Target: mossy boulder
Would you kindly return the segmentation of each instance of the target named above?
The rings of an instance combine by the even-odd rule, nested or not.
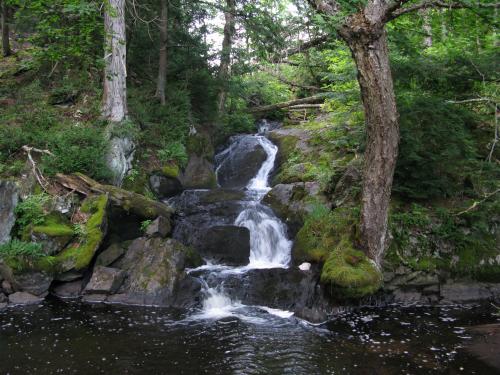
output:
[[[189,136],[187,143],[188,161],[182,172],[177,175],[184,189],[211,189],[217,187],[217,181],[213,164],[214,154],[214,148],[211,139],[209,135],[201,132]]]
[[[66,245],[70,242],[74,235],[74,230],[66,217],[58,213],[55,212],[48,215],[45,219],[43,224],[26,229],[30,232],[29,237],[32,242],[41,243],[44,251],[46,255],[55,255],[64,249]]]
[[[81,270],[88,267],[102,242],[107,232],[107,209],[109,200],[106,194],[95,196],[90,196],[83,201],[80,211],[89,216],[84,226],[83,232],[78,241],[70,244],[62,253],[55,257],[54,262],[54,266],[57,272],[65,272],[72,269]]]
[[[329,255],[323,266],[320,281],[325,284],[333,296],[341,298],[360,298],[374,293],[382,286],[382,275],[374,263],[361,251],[354,249],[350,240],[345,237]]]

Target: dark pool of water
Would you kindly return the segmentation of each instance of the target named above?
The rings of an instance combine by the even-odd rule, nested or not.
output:
[[[494,370],[468,354],[462,347],[473,338],[466,328],[473,325],[498,322],[493,310],[487,307],[452,307],[442,308],[420,307],[405,308],[401,307],[372,308],[344,314],[327,324],[315,327],[293,318],[283,319],[257,310],[250,319],[231,317],[216,321],[193,321],[174,311],[152,308],[138,308],[123,306],[87,305],[49,301],[39,308],[11,309],[0,312],[0,374],[275,374],[496,374]]]

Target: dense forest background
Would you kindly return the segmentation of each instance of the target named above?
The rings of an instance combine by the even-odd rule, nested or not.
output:
[[[362,157],[366,144],[364,116],[356,68],[349,48],[340,40],[330,22],[306,3],[282,1],[228,1],[134,0],[126,2],[126,51],[128,118],[112,130],[114,135],[133,139],[138,148],[133,167],[125,178],[124,187],[154,197],[144,182],[148,172],[165,165],[181,169],[187,165],[190,151],[199,146],[190,141],[194,132],[207,134],[216,149],[235,133],[255,132],[255,120],[261,117],[280,120],[291,126],[299,124],[315,131],[312,140],[319,150],[317,154],[291,153],[281,172],[281,181],[319,181],[326,196],[331,198],[344,171]],[[404,263],[416,269],[444,267],[454,272],[485,278],[497,278],[500,272],[498,263],[479,273],[475,264],[498,251],[500,157],[498,141],[498,27],[497,7],[485,1],[485,8],[465,1],[462,7],[435,2],[436,7],[422,7],[419,11],[399,17],[386,25],[395,92],[400,118],[400,145],[395,174],[390,216],[393,243],[386,260]],[[47,179],[58,173],[81,172],[103,182],[111,178],[105,162],[109,133],[101,112],[105,42],[103,14],[106,3],[88,0],[2,0],[2,15],[10,46],[4,41],[4,57],[0,59],[0,175],[9,179],[21,175],[26,167],[25,144],[51,153],[42,155],[37,166]],[[355,243],[360,187],[353,184],[352,200],[333,205],[334,210],[318,208],[307,218],[305,228],[320,228],[320,233],[346,233]],[[292,101],[304,98],[296,111],[275,107],[261,112],[263,106]],[[455,252],[438,254],[435,238],[454,243]],[[346,6],[351,12],[364,4],[352,1]],[[292,168],[298,164],[307,166],[299,173]],[[303,242],[311,241],[303,230]]]

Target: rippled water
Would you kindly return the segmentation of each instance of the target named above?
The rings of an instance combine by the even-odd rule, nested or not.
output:
[[[394,307],[364,310],[340,315],[337,319],[322,326],[313,326],[292,317],[284,319],[256,307],[252,316],[254,321],[231,317],[220,320],[195,320],[171,310],[102,305],[85,305],[50,301],[36,309],[13,309],[0,312],[0,374],[7,374],[275,374],[460,374],[496,374],[493,370],[466,353],[462,348],[472,337],[466,329],[472,325],[500,321],[488,307],[410,308]]]

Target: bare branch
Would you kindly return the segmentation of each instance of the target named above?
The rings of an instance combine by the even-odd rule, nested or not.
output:
[[[325,98],[325,95],[317,95],[315,96],[292,100],[275,104],[251,108],[247,111],[250,113],[260,113],[269,112],[280,109],[304,104],[316,104],[324,102]]]
[[[274,70],[268,67],[262,65],[261,69],[274,77],[280,81],[281,82],[292,87],[295,87],[318,92],[319,91],[325,91],[325,90],[321,88],[316,86],[302,85],[298,83],[289,80],[281,74],[278,70]]]

